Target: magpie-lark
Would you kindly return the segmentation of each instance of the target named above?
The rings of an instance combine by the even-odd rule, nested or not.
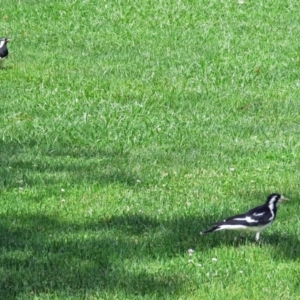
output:
[[[2,39],[1,37],[0,44],[0,67],[2,66],[4,61],[7,57],[9,52],[8,51],[7,46],[7,42],[9,42],[9,39],[8,39],[4,37]]]
[[[233,216],[224,220],[220,222],[215,223],[214,226],[207,230],[201,232],[201,234],[204,234],[221,230],[235,230],[253,232],[257,233],[256,234],[255,238],[257,242],[260,236],[260,232],[270,226],[275,219],[277,210],[277,205],[282,202],[289,200],[282,195],[278,194],[272,194],[268,196],[266,203],[260,206],[254,208],[248,211],[247,213]]]

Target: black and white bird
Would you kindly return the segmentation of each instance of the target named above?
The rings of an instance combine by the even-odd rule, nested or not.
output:
[[[9,53],[7,48],[7,44],[10,40],[7,38],[3,37],[2,39],[1,37],[0,44],[0,67],[2,66],[5,59],[7,58]]]
[[[200,232],[203,234],[223,230],[236,230],[256,233],[255,239],[258,241],[260,236],[261,231],[262,231],[271,225],[274,220],[275,220],[277,211],[277,207],[281,202],[289,200],[282,195],[274,193],[268,196],[266,203],[260,206],[254,208],[243,214],[233,216],[226,219],[220,222],[215,223],[214,226],[207,230]]]

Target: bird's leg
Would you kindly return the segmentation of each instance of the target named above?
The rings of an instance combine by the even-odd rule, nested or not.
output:
[[[257,232],[255,238],[256,242],[258,242],[260,236],[260,232]]]

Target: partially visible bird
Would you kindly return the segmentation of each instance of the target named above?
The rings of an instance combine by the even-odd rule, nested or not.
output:
[[[282,202],[290,199],[284,197],[283,195],[274,193],[268,196],[266,202],[262,205],[254,208],[243,214],[233,216],[226,219],[220,222],[215,223],[214,226],[207,230],[201,232],[201,234],[204,234],[221,230],[235,230],[253,232],[257,233],[256,234],[255,238],[258,242],[260,235],[261,231],[262,231],[271,225],[274,220],[275,220],[277,211],[277,205]]]
[[[7,58],[9,53],[7,47],[7,42],[11,41],[7,38],[3,37],[2,39],[1,37],[0,44],[0,67],[3,66],[3,63],[6,58]]]

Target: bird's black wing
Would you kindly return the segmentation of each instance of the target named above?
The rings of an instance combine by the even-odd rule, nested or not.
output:
[[[212,224],[214,225],[209,229],[201,232],[203,234],[220,230],[221,228],[222,230],[222,225],[238,225],[251,226],[246,220],[246,214],[239,214],[241,215],[236,215],[223,220],[224,221],[217,222]]]
[[[221,225],[227,224],[228,225],[240,225],[251,226],[251,224],[247,221],[247,214],[238,214],[240,215],[236,215],[223,220],[223,221],[215,223],[214,225],[220,226]],[[254,224],[253,224],[252,225],[256,225]]]
[[[263,225],[268,223],[274,220],[276,215],[276,210],[271,211],[271,210],[268,206],[264,205],[257,207],[252,209],[248,211],[246,215],[247,215],[248,219],[250,219],[250,218],[254,221],[256,221],[258,225]]]
[[[266,205],[262,205],[254,208],[248,211],[247,213],[243,214],[236,215],[214,224],[219,226],[223,224],[232,225],[256,226],[266,224],[275,219],[276,211],[271,212],[270,208]]]
[[[250,226],[255,226],[262,225],[266,224],[275,219],[276,213],[276,209],[272,212],[269,207],[265,205],[261,205],[250,210],[247,213],[243,214],[236,215],[228,218],[222,221],[214,223],[214,226],[229,225],[240,225],[249,227]]]

